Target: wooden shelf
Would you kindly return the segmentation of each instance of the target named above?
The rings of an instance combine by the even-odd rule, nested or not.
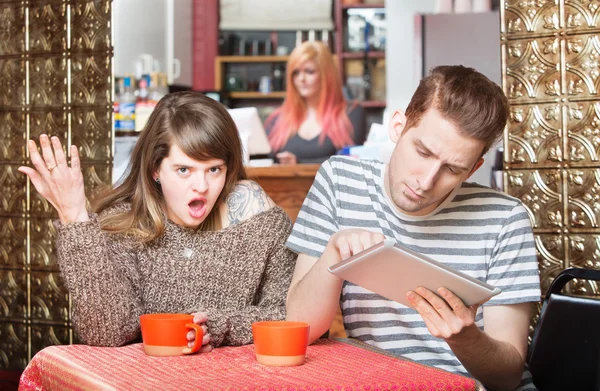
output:
[[[281,99],[285,98],[285,91],[280,91],[268,93],[263,93],[256,91],[233,91],[228,93],[228,97],[235,99]]]
[[[364,57],[364,52],[344,52],[340,54],[343,59],[363,59]],[[385,52],[383,51],[372,51],[368,52],[368,58],[385,58]]]
[[[287,62],[289,56],[267,56],[264,55],[260,56],[219,56],[216,58],[217,62],[224,63],[255,63],[278,62]]]
[[[215,90],[219,91],[224,90],[223,81],[223,77],[228,64],[264,64],[283,63],[287,62],[289,56],[266,56],[219,56],[215,57]],[[285,92],[273,92],[268,94],[264,94],[257,91],[233,91],[229,93],[229,97],[236,99],[264,99],[285,98]]]
[[[342,76],[342,80],[346,80],[345,70],[345,66],[351,62],[345,60],[364,60],[364,52],[352,52],[344,51],[344,32],[347,27],[346,18],[349,9],[381,9],[385,12],[385,3],[381,0],[377,3],[344,4],[344,0],[334,0],[334,16],[335,26],[334,43],[335,47],[334,50],[338,54],[338,68]],[[385,101],[371,100],[357,102],[364,108],[379,110],[386,108],[387,105]],[[385,51],[369,51],[366,57],[372,59],[385,59],[386,55]]]
[[[361,106],[365,108],[385,108],[386,106],[386,102],[384,101],[360,101]]]
[[[362,8],[385,8],[385,4],[384,3],[372,4],[364,3],[360,3],[358,4],[342,4],[342,9]]]

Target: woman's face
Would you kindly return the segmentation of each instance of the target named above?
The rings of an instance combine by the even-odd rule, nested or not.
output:
[[[176,224],[189,228],[197,228],[206,218],[214,207],[225,185],[227,168],[226,164],[223,160],[215,159],[204,161],[197,161],[188,156],[176,145],[172,145],[168,155],[161,163],[159,168],[154,175],[154,179],[159,179],[166,205],[168,218]]]
[[[306,100],[318,97],[320,90],[320,76],[316,62],[312,60],[308,60],[295,69],[292,74],[292,78],[294,86],[302,98]]]

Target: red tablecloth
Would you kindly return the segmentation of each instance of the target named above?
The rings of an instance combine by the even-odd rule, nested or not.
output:
[[[329,340],[323,340],[308,347],[305,365],[295,367],[268,367],[260,365],[255,359],[255,350],[253,345],[219,348],[208,354],[174,357],[152,357],[145,355],[141,343],[115,348],[92,347],[83,345],[53,346],[40,351],[32,360],[21,376],[19,391],[34,390],[189,390],[338,390],[342,391],[357,390],[420,390],[476,390],[482,388],[472,379],[380,353],[364,344]]]

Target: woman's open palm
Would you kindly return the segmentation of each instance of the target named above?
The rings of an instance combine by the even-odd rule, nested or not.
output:
[[[21,166],[18,170],[28,176],[38,192],[55,207],[62,223],[90,220],[87,210],[83,179],[77,146],[70,146],[71,160],[69,167],[59,139],[55,136],[50,139],[47,135],[41,134],[40,141],[42,156],[38,151],[35,141],[29,140],[27,145],[33,167]]]

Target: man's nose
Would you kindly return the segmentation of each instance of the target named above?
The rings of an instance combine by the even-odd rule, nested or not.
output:
[[[434,187],[438,177],[441,168],[439,164],[431,164],[426,170],[420,181],[419,180],[420,189],[424,191],[429,191]]]

